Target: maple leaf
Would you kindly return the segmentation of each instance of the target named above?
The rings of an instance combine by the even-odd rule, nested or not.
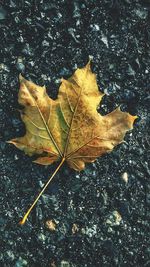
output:
[[[96,75],[91,72],[90,61],[83,69],[77,69],[73,75],[67,80],[63,79],[62,78],[57,100],[53,100],[47,95],[45,87],[41,87],[27,80],[20,75],[20,87],[18,99],[19,103],[24,107],[21,117],[26,127],[26,134],[22,137],[12,139],[10,142],[30,156],[34,155],[38,156],[35,162],[40,164],[47,165],[51,164],[56,161],[60,161],[60,164],[42,191],[42,193],[65,160],[70,167],[78,171],[84,170],[86,162],[93,162],[100,156],[107,152],[109,152],[117,145],[123,141],[126,132],[133,128],[133,124],[137,116],[133,116],[126,112],[122,112],[119,107],[112,112],[104,116],[101,115],[96,111],[104,94],[99,91],[96,80]]]

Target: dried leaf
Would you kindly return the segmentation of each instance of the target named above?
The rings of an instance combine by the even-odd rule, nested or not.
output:
[[[97,111],[97,108],[104,94],[99,91],[96,80],[96,75],[91,72],[90,66],[90,61],[83,69],[77,69],[73,75],[67,80],[63,79],[59,89],[58,99],[53,100],[47,95],[45,87],[41,87],[27,80],[20,76],[20,86],[18,102],[25,107],[21,116],[26,128],[26,132],[25,136],[13,139],[10,142],[30,156],[33,155],[39,155],[35,162],[44,165],[48,165],[63,158],[68,164],[72,168],[79,171],[85,169],[85,162],[93,162],[98,157],[107,152],[109,152],[118,144],[122,142],[126,132],[127,131],[133,128],[133,123],[137,116],[133,116],[126,112],[123,112],[118,108],[112,112],[102,117]]]
[[[26,127],[26,134],[22,137],[13,139],[8,142],[13,144],[30,156],[37,155],[35,162],[44,165],[49,165],[56,161],[60,161],[60,163],[39,194],[19,224],[24,224],[28,216],[40,197],[64,162],[65,160],[70,167],[78,171],[84,170],[86,162],[93,162],[100,156],[107,152],[110,152],[115,146],[123,141],[126,132],[133,128],[133,124],[137,116],[133,116],[126,112],[122,112],[119,107],[112,112],[102,117],[97,111],[98,106],[104,94],[99,91],[96,80],[96,75],[91,72],[90,66],[90,62],[82,69],[77,69],[73,75],[67,80],[63,79],[59,89],[58,98],[54,101],[47,95],[45,87],[41,87],[30,81],[28,81],[20,75],[20,87],[18,99],[19,103],[24,107],[21,117]]]

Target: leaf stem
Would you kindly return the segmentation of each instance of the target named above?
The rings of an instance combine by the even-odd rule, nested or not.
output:
[[[60,163],[54,172],[48,180],[46,184],[45,184],[43,188],[36,198],[31,206],[26,213],[23,218],[19,223],[21,225],[23,225],[26,221],[30,213],[35,205],[39,199],[40,197],[43,193],[49,184],[52,180],[53,178],[56,174],[60,168],[63,164],[65,160],[65,158],[63,157]]]

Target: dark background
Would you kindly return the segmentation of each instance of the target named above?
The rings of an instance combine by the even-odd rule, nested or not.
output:
[[[25,266],[34,267],[60,267],[131,266],[150,266],[150,249],[148,242],[148,206],[150,202],[150,197],[148,179],[150,172],[148,168],[148,149],[149,145],[148,132],[148,117],[150,77],[150,1],[114,0],[57,1],[43,0],[31,1],[0,0],[0,37],[1,56],[0,75],[0,129],[1,133],[0,148],[1,189],[0,204],[1,245],[0,266],[5,267],[21,267]],[[41,85],[45,85],[50,96],[56,99],[61,77],[69,77],[77,67],[82,67],[87,63],[89,55],[93,57],[92,69],[97,75],[98,85],[106,94],[103,100],[100,112],[105,115],[120,104],[122,109],[140,117],[135,123],[134,129],[126,135],[124,144],[120,145],[111,153],[100,158],[93,164],[88,164],[85,170],[80,173],[74,171],[65,166],[59,172],[34,209],[27,222],[23,227],[18,226],[18,222],[57,165],[45,167],[34,164],[31,159],[13,146],[6,143],[10,139],[24,134],[25,130],[18,111],[20,108],[17,102],[18,85],[18,76],[21,72],[25,77]],[[56,222],[56,231],[52,232],[47,228],[45,223],[49,218]],[[128,182],[123,181],[122,175],[126,172],[128,176]],[[77,224],[78,230],[73,234],[73,224]],[[66,265],[62,263],[63,260],[67,261]]]

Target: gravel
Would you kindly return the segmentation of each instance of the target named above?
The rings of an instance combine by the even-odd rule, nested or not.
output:
[[[111,0],[98,1],[93,0],[75,1],[60,0],[56,1],[41,0],[37,1],[1,0],[0,5],[1,56],[0,69],[0,149],[1,189],[0,200],[1,204],[0,231],[1,246],[0,267],[90,267],[129,266],[146,267],[150,266],[149,225],[150,186],[149,182],[150,170],[148,166],[148,148],[150,143],[148,130],[149,126],[148,109],[150,105],[149,89],[150,79],[150,2],[146,0]],[[19,220],[56,167],[56,163],[49,167],[38,166],[28,157],[14,147],[5,142],[13,137],[23,135],[25,131],[19,112],[20,107],[17,102],[18,84],[18,76],[21,72],[25,77],[41,85],[45,85],[50,96],[56,99],[61,77],[68,78],[77,67],[82,67],[87,63],[89,55],[93,57],[92,69],[97,75],[98,83],[102,91],[106,93],[100,110],[101,114],[106,114],[121,104],[121,109],[139,117],[133,130],[126,135],[124,144],[117,147],[113,152],[102,157],[92,164],[88,164],[85,170],[80,173],[74,171],[65,166],[60,171],[39,201],[23,228],[17,224]],[[53,221],[56,229],[52,231],[46,225],[46,221]]]

